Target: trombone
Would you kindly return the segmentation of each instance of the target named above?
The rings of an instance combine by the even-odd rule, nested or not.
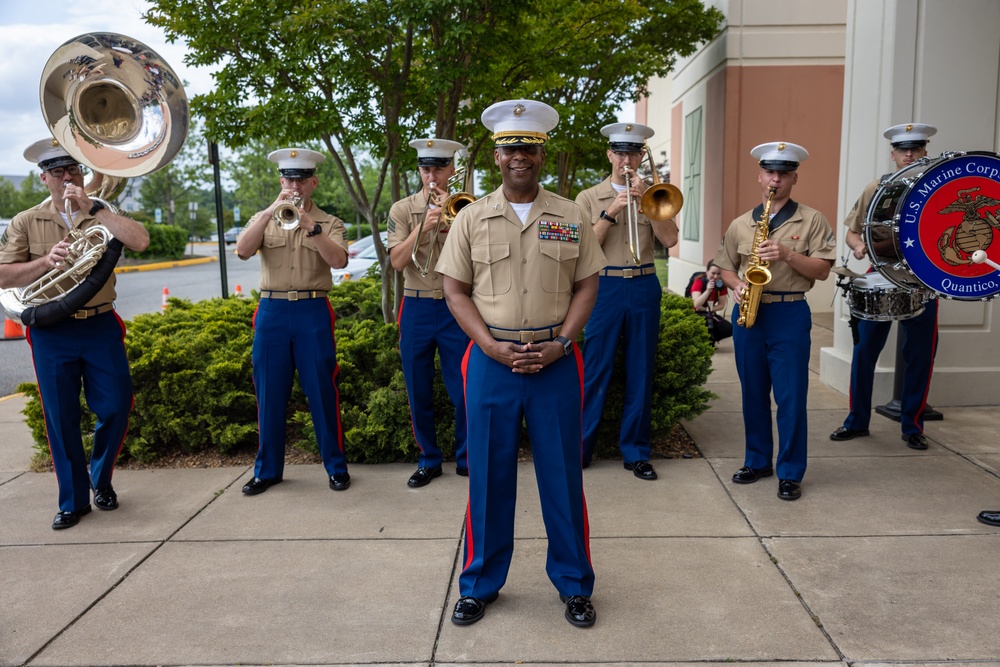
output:
[[[440,204],[441,212],[428,240],[429,247],[427,257],[423,265],[419,263],[417,256],[421,243],[422,233],[414,243],[411,253],[411,260],[422,277],[426,277],[430,272],[437,246],[437,239],[440,232],[449,230],[458,212],[467,205],[475,201],[475,197],[467,192],[461,191],[450,195]],[[465,188],[466,168],[462,168],[449,178],[446,188],[448,192],[453,188]],[[424,218],[432,203],[432,197],[428,196],[424,211]],[[429,188],[436,189],[436,185],[432,182]]]
[[[637,210],[635,201],[631,193],[631,179],[629,172],[625,172],[625,182],[628,195],[627,206],[627,231],[630,250],[634,264],[640,264],[639,249],[640,243],[637,216],[639,209],[651,220],[663,221],[675,217],[683,205],[683,196],[679,188],[671,184],[660,181],[652,155],[651,149],[646,144],[645,149],[653,180],[653,184],[645,190],[641,198]]]

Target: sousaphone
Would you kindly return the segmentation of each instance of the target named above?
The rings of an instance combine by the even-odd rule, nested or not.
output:
[[[190,123],[187,97],[173,69],[154,51],[141,42],[117,33],[84,33],[64,43],[50,56],[43,70],[40,85],[41,112],[55,141],[79,162],[94,171],[94,176],[84,187],[90,197],[121,213],[109,204],[122,193],[128,178],[149,174],[167,165],[177,154],[185,140]],[[66,268],[54,269],[29,286],[0,291],[0,303],[8,317],[30,326],[53,324],[82,307],[100,290],[111,274],[123,247],[104,226],[96,225],[74,235]]]

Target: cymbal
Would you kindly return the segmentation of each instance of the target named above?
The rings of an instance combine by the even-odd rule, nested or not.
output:
[[[865,274],[855,272],[847,267],[845,266],[835,266],[831,268],[831,272],[835,273],[839,275],[851,278],[857,278],[861,277]]]

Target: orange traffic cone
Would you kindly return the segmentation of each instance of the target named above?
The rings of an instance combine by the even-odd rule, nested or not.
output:
[[[8,340],[25,339],[25,334],[22,325],[17,321],[10,319],[5,319],[4,324],[4,334],[3,338]]]
[[[161,310],[164,311],[168,308],[168,304],[169,292],[168,288],[164,287],[162,294],[161,306]]]
[[[240,284],[236,284],[234,292],[234,296],[238,298],[242,298],[244,296],[242,290],[242,288]]]

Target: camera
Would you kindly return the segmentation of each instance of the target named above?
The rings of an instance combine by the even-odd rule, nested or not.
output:
[[[710,288],[711,286],[714,290],[718,290],[723,288],[724,287],[724,283],[722,279],[718,279],[711,283],[710,284]]]

